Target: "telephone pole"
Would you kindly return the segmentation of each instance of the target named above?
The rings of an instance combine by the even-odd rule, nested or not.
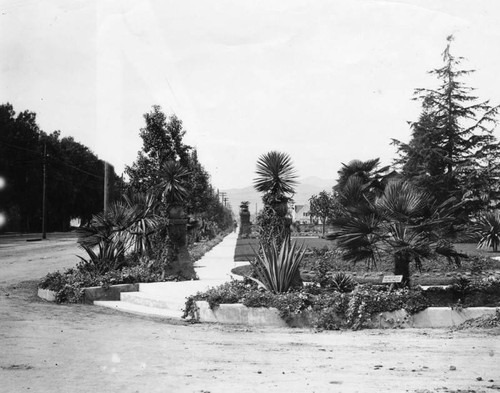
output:
[[[43,171],[43,179],[42,200],[42,239],[46,239],[46,164],[47,158],[46,145],[46,141],[44,144]]]
[[[104,207],[103,209],[105,214],[107,213],[109,202],[109,165],[105,160],[104,162]]]

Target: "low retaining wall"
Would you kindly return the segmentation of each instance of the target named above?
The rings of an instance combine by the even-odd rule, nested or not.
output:
[[[281,327],[311,327],[315,315],[311,312],[303,312],[288,323],[281,318],[277,309],[273,308],[252,308],[239,304],[222,304],[212,310],[207,301],[196,301],[197,308],[196,319],[200,322],[215,322],[227,324],[238,324],[256,326]],[[371,328],[444,328],[457,326],[470,319],[488,315],[494,315],[497,309],[493,307],[481,307],[458,309],[452,309],[448,307],[431,307],[411,316],[404,310],[399,310],[392,312],[386,312],[373,316],[370,323]]]
[[[247,307],[241,304],[222,304],[215,308],[211,309],[208,302],[204,301],[196,301],[197,308],[196,319],[201,322],[215,322],[227,324],[239,324],[255,326],[282,327],[308,327],[312,325],[312,313],[307,312],[303,312],[295,317],[287,323],[280,317],[279,312],[276,308],[267,308],[261,307],[257,308]]]
[[[47,289],[38,288],[38,292],[37,293],[38,297],[50,302],[55,302],[56,300],[56,291],[54,291]]]
[[[110,286],[106,288],[100,287],[100,286],[83,288],[84,294],[83,303],[89,304],[93,304],[94,300],[120,300],[120,292],[134,292],[139,290],[139,284],[137,283],[135,284],[119,284]],[[46,300],[50,302],[56,302],[56,291],[45,289],[38,288],[38,297]]]
[[[110,300],[115,301],[120,300],[120,292],[134,292],[139,291],[139,283],[133,284],[119,284],[110,286],[106,288],[100,287],[101,286],[84,288],[84,303],[89,304],[93,304],[94,301],[99,300]]]

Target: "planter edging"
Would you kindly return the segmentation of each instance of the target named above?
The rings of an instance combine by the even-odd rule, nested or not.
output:
[[[135,283],[133,284],[120,284],[112,285],[106,288],[99,286],[82,288],[84,293],[83,297],[82,302],[86,304],[93,304],[93,301],[98,300],[120,300],[120,292],[134,292],[139,290],[139,283]],[[49,302],[56,302],[56,297],[57,291],[46,289],[38,288],[37,296]]]
[[[287,323],[281,318],[277,309],[261,307],[255,308],[245,306],[241,304],[222,304],[212,309],[206,301],[195,301],[197,310],[194,318],[199,322],[231,324],[239,324],[253,326],[282,327],[297,327],[306,328],[311,327],[315,316],[313,312],[309,311],[302,312]],[[384,312],[373,316],[368,324],[370,328],[442,328],[458,326],[467,320],[487,315],[494,315],[498,307],[474,307],[459,309],[453,309],[449,307],[430,307],[412,316],[402,309],[390,312]]]

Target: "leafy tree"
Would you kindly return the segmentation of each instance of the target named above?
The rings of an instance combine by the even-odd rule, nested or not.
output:
[[[395,162],[402,170],[404,176],[436,197],[441,202],[452,196],[465,200],[466,213],[472,213],[486,206],[493,199],[498,199],[500,195],[498,186],[494,186],[500,173],[500,147],[492,133],[497,121],[496,116],[500,106],[491,106],[488,101],[480,101],[472,93],[474,89],[465,85],[460,79],[474,71],[458,68],[464,58],[454,56],[450,50],[453,37],[449,35],[447,45],[443,53],[443,67],[429,71],[441,82],[436,89],[418,88],[415,92],[415,99],[422,101],[422,112],[418,121],[412,124],[412,136],[409,143],[403,143],[397,140],[392,140],[398,149],[399,158]]]
[[[138,157],[132,166],[127,166],[125,171],[130,179],[130,185],[134,190],[145,192],[157,185],[161,182],[161,171],[165,164],[170,161],[179,161],[186,169],[188,165],[190,146],[184,144],[182,140],[185,134],[181,121],[174,114],[167,119],[166,115],[162,111],[160,106],[155,105],[150,112],[144,115],[146,126],[140,130],[140,135],[143,141],[143,145],[142,150],[138,152]]]
[[[40,130],[36,122],[36,116],[33,112],[25,111],[17,115],[10,104],[0,105],[0,175],[6,180],[6,187],[0,193],[0,201],[2,208],[6,209],[7,223],[6,230],[33,231],[40,227],[41,207],[41,153],[39,147]]]
[[[187,171],[183,184],[185,191],[185,197],[183,201],[184,212],[196,220],[200,221],[200,226],[205,228],[215,223],[221,229],[228,228],[232,223],[229,210],[221,206],[210,182],[210,176],[199,161],[197,151],[183,142],[186,132],[183,128],[181,120],[174,115],[167,118],[159,106],[153,106],[151,111],[143,116],[147,125],[139,131],[143,142],[143,147],[133,165],[126,168],[126,172],[130,178],[129,189],[143,192],[159,186],[165,179],[164,169],[167,162],[175,162]],[[168,215],[165,210],[164,215]]]
[[[322,223],[322,232],[324,236],[325,230],[327,220],[334,218],[339,212],[340,207],[336,195],[333,193],[329,193],[326,191],[321,191],[318,195],[314,195],[309,199],[310,205],[310,212],[313,217],[317,217],[321,219]]]
[[[0,105],[0,175],[6,179],[7,186],[0,194],[0,205],[6,209],[7,223],[5,230],[13,231],[32,232],[41,230],[42,214],[42,197],[43,167],[44,161],[47,175],[46,188],[46,229],[50,231],[55,230],[68,230],[71,218],[81,218],[83,222],[89,222],[93,214],[102,210],[103,194],[103,162],[85,146],[68,137],[61,139],[59,131],[48,134],[40,130],[36,122],[36,114],[28,111],[21,112],[17,116],[11,104]],[[119,186],[120,179],[112,173],[112,184]]]

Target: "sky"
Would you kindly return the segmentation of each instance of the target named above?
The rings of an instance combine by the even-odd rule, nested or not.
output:
[[[289,153],[300,177],[336,178],[342,163],[379,157],[389,165],[396,154],[390,138],[406,141],[410,138],[409,121],[417,120],[421,105],[412,99],[415,87],[437,87],[437,80],[426,72],[440,66],[447,35],[454,34],[452,53],[467,58],[463,66],[477,71],[463,81],[477,89],[476,95],[500,105],[500,1],[496,0],[268,0],[246,1],[222,0],[137,1],[125,0],[0,0],[0,103],[10,102],[17,112],[28,110],[36,112],[39,127],[46,132],[60,130],[62,136],[72,136],[113,165],[118,173],[135,160],[142,144],[138,131],[145,125],[143,115],[159,104],[167,115],[177,114],[186,129],[185,142],[198,150],[199,159],[211,175],[213,186],[222,189],[251,186],[258,157],[272,149]]]

